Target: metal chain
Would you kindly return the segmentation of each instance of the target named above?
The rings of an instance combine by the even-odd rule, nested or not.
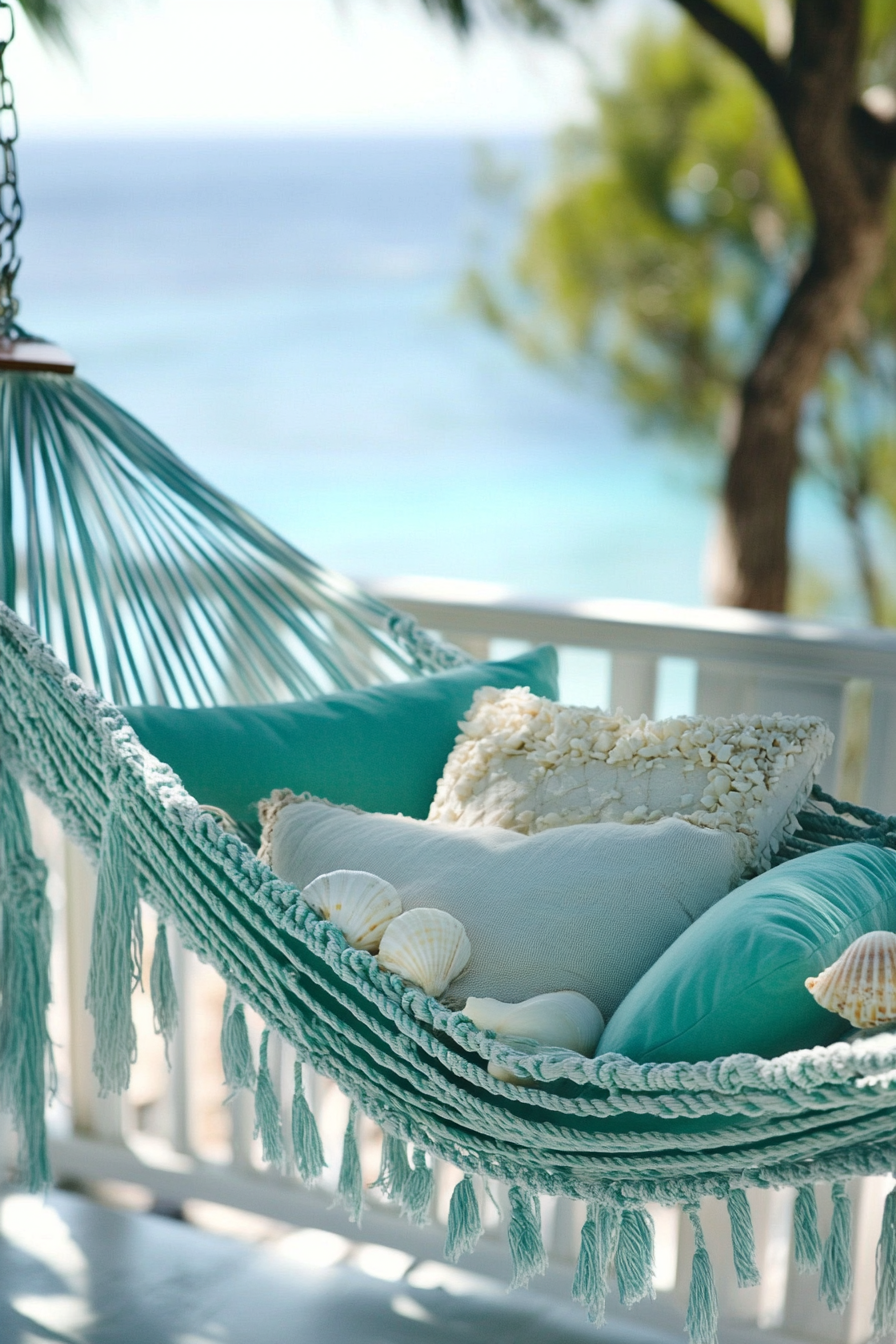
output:
[[[2,158],[0,165],[0,336],[7,337],[17,334],[16,320],[19,304],[12,292],[20,263],[16,248],[16,236],[22,223],[23,209],[17,182],[17,169],[14,145],[18,137],[18,123],[14,105],[12,84],[5,73],[3,62],[6,51],[15,36],[14,14],[7,0],[0,0],[0,151]]]

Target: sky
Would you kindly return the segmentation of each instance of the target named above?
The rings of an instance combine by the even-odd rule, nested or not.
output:
[[[192,134],[314,133],[540,133],[585,114],[587,64],[569,49],[491,25],[463,43],[443,23],[428,18],[418,0],[134,0],[89,0],[74,25],[79,55],[77,63],[64,53],[46,49],[23,21],[7,58],[22,125],[30,135],[188,133]],[[641,0],[605,0],[584,34],[584,48],[603,61],[614,48]]]

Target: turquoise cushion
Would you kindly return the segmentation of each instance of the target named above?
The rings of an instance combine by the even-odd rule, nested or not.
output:
[[[145,748],[174,769],[196,801],[225,809],[235,821],[259,833],[255,804],[277,788],[288,788],[359,808],[425,818],[458,731],[458,722],[470,706],[476,688],[529,686],[534,693],[557,699],[557,653],[551,646],[543,646],[504,661],[479,663],[411,681],[325,695],[309,701],[215,708],[127,707],[122,710]]]
[[[812,853],[787,862],[749,881],[714,905],[674,942],[632,988],[611,1019],[599,1045],[600,1053],[620,1053],[638,1062],[707,1061],[729,1054],[750,1053],[769,1058],[793,1050],[829,1044],[853,1030],[844,1019],[819,1007],[804,986],[805,979],[828,967],[860,935],[879,928],[896,932],[896,852],[858,843]]]

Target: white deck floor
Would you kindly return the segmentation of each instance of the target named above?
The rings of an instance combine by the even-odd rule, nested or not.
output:
[[[389,1282],[349,1267],[315,1268],[298,1264],[285,1248],[247,1245],[155,1214],[122,1213],[68,1193],[53,1193],[48,1200],[14,1194],[0,1200],[0,1343],[14,1344],[238,1344],[586,1344],[593,1344],[595,1333],[580,1311],[529,1292],[508,1295],[485,1279],[463,1292],[419,1286],[419,1272]],[[603,1344],[670,1344],[668,1335],[623,1323],[600,1332]]]

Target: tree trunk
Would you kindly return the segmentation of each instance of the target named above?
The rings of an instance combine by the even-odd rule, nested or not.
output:
[[[724,490],[720,561],[712,597],[722,604],[771,611],[785,610],[788,582],[787,524],[791,489],[798,466],[798,431],[803,400],[817,383],[827,359],[857,322],[864,293],[882,265],[887,233],[887,206],[893,153],[878,136],[879,128],[856,101],[862,13],[861,0],[796,0],[793,47],[778,88],[772,81],[769,90],[803,178],[815,217],[816,232],[811,257],[742,390],[740,423],[730,458]]]
[[[728,466],[724,488],[720,562],[711,597],[720,604],[770,611],[785,611],[788,581],[788,520],[791,489],[798,467],[798,433],[803,400],[818,383],[826,360],[856,321],[865,291],[882,264],[886,233],[886,215],[882,207],[879,218],[853,229],[853,239],[838,238],[837,257],[829,260],[820,242],[743,388],[740,420]]]

